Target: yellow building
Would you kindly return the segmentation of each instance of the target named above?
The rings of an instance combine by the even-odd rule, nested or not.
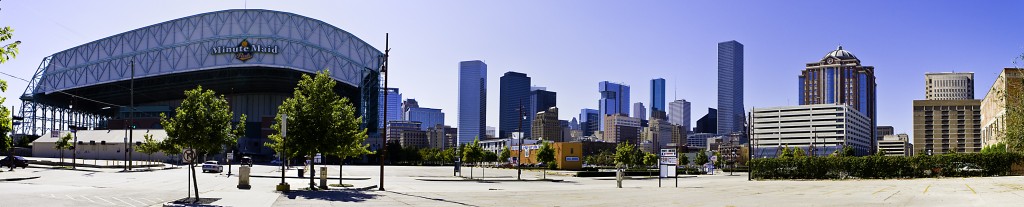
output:
[[[556,142],[551,144],[555,152],[555,159],[559,170],[578,170],[582,169],[583,157],[582,142]],[[518,146],[510,146],[510,154],[513,159],[521,159],[523,160],[522,164],[534,164],[539,163],[537,160],[537,154],[541,146],[540,144],[535,144],[531,145],[523,145],[523,149],[526,153],[520,156]]]
[[[982,139],[985,146],[999,143],[1002,139],[1002,131],[1005,127],[1004,118],[1006,111],[1006,103],[1021,103],[1018,99],[1024,88],[1024,69],[1018,68],[1004,68],[993,84],[993,85],[987,93],[981,103],[982,125]]]

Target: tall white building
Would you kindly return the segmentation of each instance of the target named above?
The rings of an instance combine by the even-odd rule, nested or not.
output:
[[[970,100],[975,99],[974,92],[974,73],[970,72],[946,72],[944,73],[926,73],[925,75],[926,100]]]
[[[460,62],[459,85],[459,92],[458,96],[459,100],[458,123],[458,144],[463,144],[471,142],[478,138],[482,139],[486,137],[485,133],[487,85],[486,77],[487,65],[481,61],[477,60]]]
[[[672,124],[683,126],[684,129],[688,130],[692,130],[690,115],[690,103],[684,99],[680,99],[669,103],[669,112],[668,110],[669,122]]]
[[[753,112],[753,118],[751,138],[754,146],[754,157],[775,157],[783,147],[799,147],[809,154],[813,151],[815,155],[827,155],[846,146],[852,146],[856,155],[867,155],[873,150],[872,123],[868,117],[849,106],[829,104],[817,104],[813,105],[788,106],[765,108],[755,108]]]

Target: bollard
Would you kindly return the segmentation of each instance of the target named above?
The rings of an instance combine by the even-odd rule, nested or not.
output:
[[[327,167],[321,167],[320,170],[320,186],[318,186],[322,189],[327,189],[329,188],[327,184],[327,178],[328,174]]]
[[[616,176],[617,186],[618,188],[622,188],[622,183],[623,177],[624,172],[622,168],[622,164],[621,163],[617,165],[616,170]]]
[[[250,189],[251,187],[249,183],[249,181],[250,167],[244,165],[239,168],[238,173],[238,177],[239,179],[237,187],[239,189]]]

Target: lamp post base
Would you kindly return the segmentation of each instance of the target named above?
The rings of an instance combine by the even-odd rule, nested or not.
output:
[[[276,186],[276,191],[287,192],[291,191],[290,190],[290,185],[287,183],[281,183]]]

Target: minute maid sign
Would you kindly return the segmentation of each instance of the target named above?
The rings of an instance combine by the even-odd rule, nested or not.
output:
[[[247,39],[243,39],[237,46],[216,46],[212,48],[212,55],[227,54],[234,54],[236,59],[240,60],[244,62],[248,60],[253,58],[254,53],[261,53],[278,54],[278,46],[274,45],[266,45],[250,44]]]

